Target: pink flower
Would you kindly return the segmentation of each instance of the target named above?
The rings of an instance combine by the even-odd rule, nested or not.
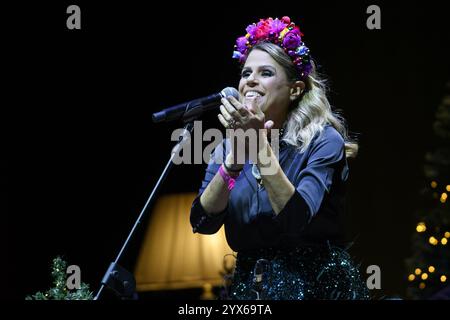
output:
[[[261,27],[265,25],[269,26],[268,25],[274,20],[272,18],[268,18],[266,19],[259,19],[261,20],[257,23],[257,27]]]
[[[270,18],[265,20],[261,19],[260,21],[257,25],[257,27],[255,31],[254,36],[256,40],[264,40],[268,35],[270,31],[270,22],[272,19]]]
[[[289,25],[291,22],[290,18],[287,16],[283,16],[281,20],[287,25]]]

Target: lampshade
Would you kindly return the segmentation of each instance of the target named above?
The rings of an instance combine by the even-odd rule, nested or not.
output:
[[[136,265],[135,274],[138,291],[178,289],[202,287],[206,284],[214,286],[222,285],[223,281],[224,263],[226,268],[232,268],[234,263],[233,252],[226,242],[223,226],[219,232],[213,235],[202,235],[193,233],[189,218],[191,205],[196,195],[195,193],[182,193],[184,194],[165,195],[159,198],[152,213]]]

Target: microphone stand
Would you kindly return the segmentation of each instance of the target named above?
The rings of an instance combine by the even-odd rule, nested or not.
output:
[[[110,289],[123,300],[132,299],[137,300],[136,285],[134,275],[118,264],[118,263],[129,243],[137,228],[140,224],[148,206],[153,203],[156,195],[167,176],[173,165],[173,159],[178,154],[178,150],[186,143],[188,142],[194,127],[193,120],[194,120],[191,116],[185,123],[183,134],[180,136],[179,141],[172,150],[171,156],[151,193],[122,247],[115,259],[110,265],[105,274],[101,282],[101,286],[93,300],[98,300],[100,297],[105,287]]]
[[[258,259],[256,263],[255,262],[254,272],[253,287],[252,291],[256,293],[256,300],[261,300],[262,292],[263,294],[264,285],[263,280],[264,272],[265,272],[263,264],[264,263],[268,264],[268,260],[264,259]]]

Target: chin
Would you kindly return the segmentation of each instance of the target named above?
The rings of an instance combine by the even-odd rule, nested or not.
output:
[[[259,102],[258,106],[264,113],[268,108],[266,102],[267,101],[263,98],[261,98],[261,100]]]
[[[265,102],[262,102],[259,106],[261,110],[265,113],[270,109],[270,105],[269,107]]]

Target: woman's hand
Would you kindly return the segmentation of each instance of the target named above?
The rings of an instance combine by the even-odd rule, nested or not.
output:
[[[246,130],[255,130],[255,136],[259,142],[262,133],[266,137],[266,129],[270,129],[273,125],[273,121],[270,120],[265,123],[265,116],[258,104],[257,98],[250,98],[245,100],[245,105],[241,103],[233,97],[229,97],[221,100],[223,104],[220,107],[221,114],[218,115],[219,120],[226,129],[241,129],[246,133],[250,133]],[[238,147],[237,151],[235,148],[235,143],[231,143],[234,155],[234,159],[238,159],[237,154],[244,153],[245,159],[248,159],[249,153],[249,139],[245,139],[245,135],[236,135],[236,144]],[[258,144],[256,152],[260,149],[260,142]]]
[[[238,100],[231,96],[230,97],[221,99],[222,103],[220,107],[221,114],[218,114],[219,120],[226,129],[243,129],[245,132],[249,129],[259,130],[264,128],[265,115],[257,105],[256,98],[246,99],[246,105],[242,104]]]

